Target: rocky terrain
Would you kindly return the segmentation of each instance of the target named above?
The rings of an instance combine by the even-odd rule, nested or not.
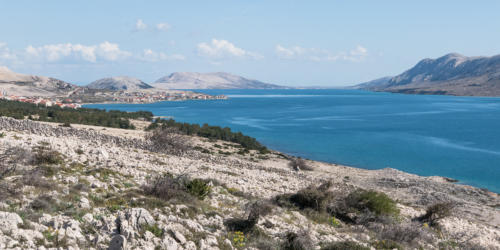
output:
[[[385,77],[355,86],[358,88],[377,91],[383,91],[399,93],[420,94],[438,94],[464,96],[500,96],[500,55],[489,57],[467,57],[456,53],[452,53],[436,59],[423,59],[412,68],[395,77]]]
[[[10,95],[25,96],[44,96],[67,95],[78,89],[80,87],[51,77],[28,75],[13,72],[5,67],[0,67],[0,92],[6,92]]]
[[[154,87],[136,78],[122,76],[119,77],[113,77],[100,79],[93,82],[86,86],[87,88],[94,89],[103,89],[116,91],[117,90],[124,90],[135,91],[145,89],[150,89]]]
[[[77,125],[66,127],[45,123],[0,117],[0,249],[321,249],[500,249],[500,199],[496,193],[455,183],[444,177],[422,177],[391,169],[372,171],[325,163],[298,159],[277,152],[263,153],[241,151],[241,147],[234,143],[187,136],[174,137],[186,147],[152,147],[152,139],[143,129],[148,123],[135,121],[137,130],[129,130]]]
[[[261,82],[262,81],[253,80],[223,72],[207,73],[185,72],[176,72],[161,78],[156,81],[152,85],[158,88],[175,89],[282,89],[287,87]]]

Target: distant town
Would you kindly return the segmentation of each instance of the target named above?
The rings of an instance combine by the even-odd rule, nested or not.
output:
[[[71,108],[76,109],[87,103],[132,103],[136,104],[145,103],[150,103],[164,101],[202,100],[228,99],[226,95],[211,95],[187,91],[171,91],[167,90],[155,91],[138,91],[134,92],[126,91],[85,91],[83,88],[82,91],[74,91],[71,95],[63,97],[59,96],[48,97],[34,96],[23,96],[9,95],[9,93],[0,89],[0,99],[10,100],[49,106],[58,106],[62,108]]]

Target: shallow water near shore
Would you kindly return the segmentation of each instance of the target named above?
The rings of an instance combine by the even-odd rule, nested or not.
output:
[[[388,167],[425,176],[437,175],[458,179],[462,183],[484,188],[500,193],[500,98],[409,95],[369,92],[357,90],[199,90],[209,94],[224,94],[229,96],[228,100],[165,102],[146,104],[91,104],[84,107],[122,110],[127,111],[148,110],[159,116],[173,116],[175,120],[185,122],[226,126],[254,137],[270,148],[287,153],[312,159],[369,169],[378,169]]]

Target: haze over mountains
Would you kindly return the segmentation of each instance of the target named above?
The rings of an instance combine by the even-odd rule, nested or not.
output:
[[[287,87],[266,83],[256,80],[249,79],[223,72],[207,73],[185,72],[176,72],[161,78],[151,85],[158,88],[175,89],[283,89]]]
[[[465,96],[500,96],[500,55],[489,57],[467,57],[456,53],[452,53],[435,59],[424,59],[419,62],[413,67],[399,75],[392,77],[385,77],[357,85],[356,88],[378,91],[383,91],[399,93],[420,94],[439,94]]]

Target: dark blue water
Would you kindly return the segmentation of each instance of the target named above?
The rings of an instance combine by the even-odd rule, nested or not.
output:
[[[500,98],[484,98],[441,96],[407,95],[376,93],[354,90],[208,90],[203,92],[211,94],[227,94],[230,100],[167,102],[149,104],[123,104],[87,105],[89,107],[124,110],[128,111],[145,110],[152,111],[155,115],[172,116],[179,121],[226,126],[254,137],[272,149],[317,160],[371,169],[390,167],[425,176],[436,175],[451,177],[459,180],[463,183],[486,188],[500,193]]]

